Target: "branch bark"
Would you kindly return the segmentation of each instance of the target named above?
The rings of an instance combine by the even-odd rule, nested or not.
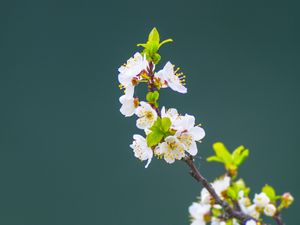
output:
[[[276,213],[274,217],[273,217],[277,224],[280,225],[285,225],[285,224],[282,219],[281,214],[279,211],[278,213]]]

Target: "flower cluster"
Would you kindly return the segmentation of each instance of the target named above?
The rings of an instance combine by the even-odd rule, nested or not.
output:
[[[145,131],[146,138],[138,134],[133,135],[133,143],[129,146],[133,149],[134,155],[142,161],[147,160],[146,168],[154,156],[160,159],[162,158],[168,163],[172,163],[176,160],[179,160],[186,156],[186,154],[194,156],[198,153],[196,142],[204,138],[205,134],[204,130],[199,125],[195,125],[195,117],[189,114],[181,115],[173,108],[167,109],[163,106],[161,110],[158,107],[159,90],[162,88],[169,88],[180,93],[186,93],[188,89],[184,86],[185,82],[185,76],[176,69],[174,65],[169,62],[160,70],[155,73],[155,65],[152,60],[146,57],[146,53],[137,53],[118,69],[119,73],[118,77],[120,89],[124,89],[124,93],[119,100],[121,104],[120,112],[126,117],[137,115],[136,127]],[[135,87],[140,84],[146,84],[148,88],[148,92],[146,97],[146,101],[140,101],[138,97],[134,94]],[[154,29],[148,39],[153,41],[153,36],[158,35]]]
[[[277,195],[273,187],[265,185],[259,193],[251,200],[249,196],[250,189],[242,179],[237,179],[239,167],[249,155],[249,150],[242,145],[235,149],[231,154],[222,142],[218,142],[213,145],[215,155],[208,157],[206,161],[223,163],[226,173],[210,184],[200,173],[194,163],[194,157],[198,153],[197,142],[201,142],[205,135],[205,131],[201,126],[196,124],[194,115],[181,114],[174,108],[159,107],[159,90],[167,88],[183,94],[188,92],[185,86],[185,77],[169,60],[160,70],[156,71],[157,64],[162,59],[158,51],[162,45],[173,40],[167,39],[161,42],[158,31],[154,28],[150,33],[146,43],[137,45],[144,48],[142,52],[135,53],[126,63],[119,67],[118,73],[119,88],[125,92],[119,99],[121,105],[120,112],[126,117],[136,116],[136,125],[138,129],[143,130],[143,135],[133,134],[133,141],[130,147],[133,151],[135,157],[143,161],[147,161],[145,167],[147,168],[154,157],[164,160],[170,164],[183,159],[191,169],[191,175],[206,188],[201,189],[199,201],[193,203],[189,208],[191,220],[191,225],[203,225],[207,224],[216,225],[265,225],[262,221],[262,216],[273,217],[278,225],[283,225],[281,218],[281,211],[291,205],[294,199],[289,192],[282,195]],[[144,100],[135,95],[135,88],[141,84],[146,85],[148,91]]]
[[[120,110],[123,115],[127,117],[131,116],[135,113],[138,106],[139,106],[139,102],[137,97],[134,97],[134,89],[138,84],[143,83],[147,83],[150,89],[156,89],[165,88],[169,87],[175,91],[182,93],[186,93],[187,89],[184,85],[185,80],[184,79],[185,77],[181,73],[177,73],[178,69],[174,71],[174,66],[169,62],[167,62],[163,69],[153,74],[152,62],[149,62],[146,58],[146,56],[141,54],[137,52],[124,64],[118,69],[119,73],[118,78],[120,84],[119,87],[124,90],[125,94],[121,96],[119,100],[122,105]],[[145,103],[143,103],[143,104],[145,108]]]
[[[254,195],[252,202],[249,196],[250,190],[242,179],[237,180],[236,176],[229,173],[228,169],[225,174],[211,184],[220,199],[228,203],[231,207],[241,211],[250,218],[246,223],[246,225],[258,225],[262,215],[270,217],[275,217],[282,209],[290,206],[294,199],[290,193],[285,193],[279,197],[272,186],[268,185],[265,185],[260,193]],[[204,225],[208,223],[212,225],[228,225],[226,224],[236,225],[243,224],[235,218],[230,218],[219,204],[216,204],[215,200],[205,188],[203,188],[200,193],[200,197],[198,202],[194,202],[189,208],[189,211],[191,219],[191,225]],[[213,146],[217,155],[222,158],[225,154],[229,158],[237,154],[243,148],[240,146],[231,154],[222,143],[217,143]]]

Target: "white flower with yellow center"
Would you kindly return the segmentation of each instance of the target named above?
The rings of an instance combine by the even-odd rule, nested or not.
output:
[[[129,96],[124,95],[120,97],[119,100],[122,105],[120,109],[120,111],[125,117],[129,117],[133,115],[135,112],[135,111],[139,104],[139,102],[138,98],[134,98]]]
[[[134,92],[134,86],[136,86],[137,85],[139,80],[140,80],[140,76],[139,76],[141,72],[146,70],[148,65],[148,62],[144,56],[143,56],[138,52],[134,54],[134,57],[132,57],[128,60],[126,64],[122,65],[118,70],[119,72],[118,79],[120,83],[120,87],[125,88],[125,94],[132,97]]]
[[[271,217],[275,215],[273,214],[275,214],[277,209],[276,208],[273,204],[269,204],[265,206],[264,211],[265,215],[270,216]]]
[[[139,117],[136,122],[136,126],[140,129],[147,129],[151,127],[156,120],[157,118],[157,112],[153,109],[151,105],[145,102],[140,102],[140,106],[135,110],[135,114]]]
[[[171,128],[174,129],[176,128],[176,124],[181,120],[181,117],[178,112],[177,109],[173,108],[171,108],[167,110],[166,110],[164,106],[163,106],[161,110],[161,116],[162,118],[165,117],[169,118],[171,122],[172,123]]]
[[[183,87],[184,81],[184,77],[181,73],[177,73],[178,70],[174,71],[174,66],[169,62],[167,62],[163,69],[155,73],[155,77],[160,79],[161,83],[163,88],[169,86],[171,89],[180,93],[186,93],[187,91],[187,89],[184,85]]]
[[[251,202],[249,198],[244,196],[244,191],[239,191],[238,196],[238,202],[240,209],[241,207],[242,212],[246,213],[247,214],[248,210],[247,212],[247,207],[250,206]]]
[[[137,135],[137,134],[133,136],[134,141],[133,142],[130,146],[133,150],[134,151],[134,155],[137,159],[138,158],[143,161],[146,160],[148,160],[146,165],[145,168],[147,168],[151,161],[153,156],[153,152],[152,149],[147,146],[147,143],[145,138],[140,135]]]
[[[252,217],[256,219],[259,219],[260,215],[260,213],[257,209],[257,206],[254,204],[246,208],[246,212],[245,212],[246,214],[251,216]]]
[[[260,208],[264,208],[268,203],[269,205],[270,200],[268,196],[263,192],[259,193],[261,194],[255,194],[254,200],[253,201],[256,206]]]
[[[221,178],[216,180],[212,183],[212,185],[215,190],[215,191],[220,198],[223,199],[224,199],[223,194],[228,188],[230,185],[230,178],[229,176],[225,176]],[[201,203],[205,204],[209,204],[212,198],[210,194],[206,188],[203,188],[201,191]]]
[[[155,153],[160,156],[163,156],[166,162],[171,164],[175,162],[175,159],[179,160],[183,158],[185,155],[184,147],[183,145],[176,137],[172,136],[167,136],[169,137],[165,138],[165,142],[160,143],[156,149],[155,148]]]
[[[198,151],[196,143],[196,141],[199,141],[204,138],[205,134],[205,133],[204,129],[198,126],[195,126],[195,117],[191,115],[186,114],[185,116],[180,116],[177,120],[175,124],[175,129],[177,130],[176,135],[177,138],[182,142],[185,147],[185,149],[190,155],[194,156],[196,155]]]
[[[192,221],[191,225],[204,225],[206,224],[205,217],[208,213],[209,214],[211,207],[211,205],[207,204],[203,204],[194,202],[189,208],[189,213],[192,219]]]
[[[225,176],[223,177],[219,179],[218,179],[212,183],[212,185],[216,192],[221,198],[224,191],[225,192],[228,188],[230,185],[230,178],[229,176]]]

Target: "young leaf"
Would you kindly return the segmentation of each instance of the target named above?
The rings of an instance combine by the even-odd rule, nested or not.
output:
[[[156,64],[161,60],[161,56],[157,53],[155,53],[152,55],[152,59],[154,63],[155,64]]]
[[[153,101],[157,101],[159,98],[159,92],[158,91],[154,91],[152,97]]]
[[[245,146],[242,146],[242,145],[237,148],[236,148],[232,154],[233,160],[235,165],[239,166],[240,165],[244,162],[244,161],[249,155],[249,150],[244,147]]]
[[[149,42],[154,42],[159,43],[160,41],[160,37],[157,29],[154,27],[149,34],[148,39]]]
[[[160,36],[158,30],[155,28],[153,28],[149,34],[147,42],[145,43],[138,44],[137,46],[144,47],[144,50],[141,52],[146,55],[147,60],[151,61],[155,64],[156,64],[160,61],[161,57],[157,52],[162,45],[166,43],[174,41],[171,39],[167,39],[163,41],[160,44]]]
[[[154,131],[160,131],[161,129],[161,119],[159,116],[156,121],[154,123],[149,129],[149,130]]]
[[[171,125],[171,120],[169,118],[165,117],[161,119],[161,123],[162,129],[164,132],[167,132],[169,129]]]
[[[227,149],[223,143],[220,142],[216,142],[218,143],[213,144],[213,148],[216,154],[216,156],[217,156],[222,159],[225,164],[229,164],[233,161],[230,153]]]
[[[146,139],[148,147],[151,147],[157,145],[159,142],[160,144],[160,142],[164,136],[164,133],[163,133],[159,131],[153,131],[147,135]]]
[[[232,187],[229,187],[227,190],[227,195],[234,200],[237,200],[238,194],[237,192],[236,194],[236,190]]]
[[[272,201],[276,200],[276,193],[273,187],[269,185],[265,185],[262,189],[262,193],[263,191],[270,199]]]
[[[162,45],[169,42],[173,42],[173,40],[171,39],[167,39],[163,41],[159,44],[158,48],[159,46],[159,49]]]
[[[146,100],[151,103],[153,98],[152,95],[153,97],[153,92],[148,92],[146,96]]]
[[[220,158],[216,156],[211,156],[207,158],[207,161],[210,162],[218,162],[223,163],[223,160]]]

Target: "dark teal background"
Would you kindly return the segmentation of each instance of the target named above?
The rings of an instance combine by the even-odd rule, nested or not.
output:
[[[222,166],[206,163],[204,159],[212,153],[211,144],[221,139],[230,149],[244,143],[251,151],[251,156],[242,167],[240,172],[255,193],[266,183],[275,186],[279,193],[290,191],[295,195],[296,203],[282,215],[288,225],[300,224],[299,215],[299,142],[300,110],[299,93],[299,52],[300,48],[299,15],[299,4],[295,1],[145,1],[61,1],[47,0],[16,1],[12,0],[0,3],[0,193],[0,225],[135,225],[177,225],[188,224],[188,207],[199,193],[200,188],[188,174],[186,166],[181,162],[170,165],[155,159],[148,169],[134,157],[129,145],[135,132],[139,132],[133,118],[126,119],[119,113],[117,68],[138,49],[135,45],[146,40],[146,36],[153,26],[157,26],[163,38],[173,38],[176,42],[164,46],[161,52],[163,58],[160,67],[168,60],[181,67],[187,76],[188,94],[183,95],[167,90],[162,91],[161,105],[178,108],[180,112],[193,114],[206,130],[207,136],[198,149],[202,159],[197,161],[201,171],[210,179],[222,173]]]

